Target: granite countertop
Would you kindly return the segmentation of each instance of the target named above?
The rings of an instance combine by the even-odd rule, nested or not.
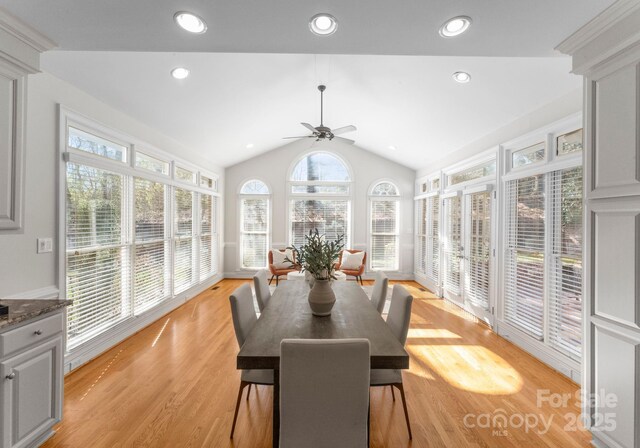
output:
[[[42,300],[38,299],[34,300],[7,299],[5,300],[0,300],[0,305],[9,306],[9,315],[0,315],[0,331],[17,324],[70,305],[72,305],[73,300],[60,300],[56,299],[46,300]]]

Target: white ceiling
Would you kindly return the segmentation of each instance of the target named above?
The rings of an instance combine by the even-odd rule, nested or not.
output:
[[[420,168],[581,86],[581,78],[570,74],[570,61],[566,58],[522,58],[312,55],[106,52],[74,52],[58,51],[44,54],[42,63],[43,69],[77,86],[103,101],[197,150],[216,163],[227,166],[287,143],[282,137],[307,134],[300,121],[319,124],[319,99],[316,84],[326,83],[325,102],[325,124],[335,128],[350,124],[357,125],[358,131],[344,136],[356,139],[358,146],[413,168]],[[170,69],[179,65],[190,67],[191,77],[178,82],[169,76]],[[469,71],[473,78],[470,84],[457,84],[450,75],[457,70]],[[390,144],[398,148],[395,152],[388,150]],[[245,148],[248,143],[254,143],[253,149]]]
[[[57,42],[61,50],[45,53],[41,67],[114,107],[188,145],[219,165],[228,166],[288,142],[281,137],[306,134],[301,121],[319,125],[317,84],[327,83],[325,124],[334,127],[355,124],[359,131],[344,136],[357,139],[357,145],[413,168],[421,168],[581,86],[581,79],[569,74],[570,61],[553,53],[554,46],[613,2],[609,0],[367,0],[245,0],[241,1],[169,0],[0,0],[0,5]],[[210,27],[204,35],[192,35],[174,25],[173,15],[178,9],[199,13]],[[308,18],[319,12],[330,12],[338,18],[339,28],[333,36],[321,37],[309,33]],[[472,17],[473,23],[467,34],[444,40],[437,32],[444,20],[461,13]],[[170,78],[169,71],[176,66],[189,67],[192,76],[180,82]],[[456,84],[450,76],[460,69],[472,74],[471,84]]]
[[[244,0],[240,1],[198,0],[0,0],[0,5],[57,42],[65,50],[158,51],[342,54],[450,55],[463,56],[551,56],[555,45],[611,4],[613,0],[361,0]],[[202,15],[210,29],[203,35],[191,35],[175,27],[172,17],[177,10],[186,10]],[[329,12],[338,19],[339,29],[333,36],[323,38],[310,34],[308,27],[308,18],[319,12]],[[473,17],[473,25],[465,35],[455,39],[441,39],[437,30],[446,19],[463,14]]]

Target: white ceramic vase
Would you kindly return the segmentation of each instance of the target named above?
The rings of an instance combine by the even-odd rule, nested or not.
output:
[[[317,316],[327,316],[331,314],[331,311],[335,303],[336,299],[333,289],[331,288],[331,284],[329,280],[321,280],[315,279],[313,286],[308,295],[308,301],[313,314]]]

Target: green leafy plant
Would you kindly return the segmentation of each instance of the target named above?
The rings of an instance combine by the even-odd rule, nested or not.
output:
[[[319,234],[318,229],[310,230],[309,235],[305,235],[306,244],[302,245],[298,248],[293,245],[287,249],[291,249],[294,255],[295,263],[286,257],[285,261],[301,266],[302,270],[307,271],[317,280],[321,280],[336,279],[335,274],[335,264],[344,246],[343,241],[345,236],[340,234],[335,241],[327,241],[324,235]]]

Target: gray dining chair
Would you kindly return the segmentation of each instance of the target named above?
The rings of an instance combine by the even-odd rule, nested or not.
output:
[[[229,298],[233,323],[237,341],[240,348],[242,347],[249,333],[257,321],[257,317],[253,301],[253,296],[249,284],[244,284],[233,291]],[[273,385],[273,370],[241,370],[241,380],[235,410],[231,431],[230,438],[233,438],[234,431],[237,419],[240,404],[244,388],[248,386],[247,397],[248,401],[251,385]]]
[[[383,311],[386,301],[387,294],[388,288],[388,278],[384,272],[379,271],[376,275],[376,277],[371,297],[371,301],[374,306],[381,315]]]
[[[331,340],[309,339],[284,339],[281,343],[280,374],[280,448],[300,448],[366,447],[368,443],[369,382],[370,376],[370,345],[368,339],[337,339]]]
[[[393,289],[390,307],[387,319],[387,324],[394,335],[403,346],[405,345],[409,328],[413,298],[408,292],[404,286],[396,284]],[[402,379],[402,372],[398,369],[371,369],[371,386],[390,386],[394,401],[396,396],[393,392],[393,387],[397,387],[400,392],[408,431],[410,440],[412,436]]]
[[[271,293],[269,288],[267,272],[266,270],[259,270],[253,277],[254,287],[257,301],[260,312],[262,313],[268,302],[271,297]]]

